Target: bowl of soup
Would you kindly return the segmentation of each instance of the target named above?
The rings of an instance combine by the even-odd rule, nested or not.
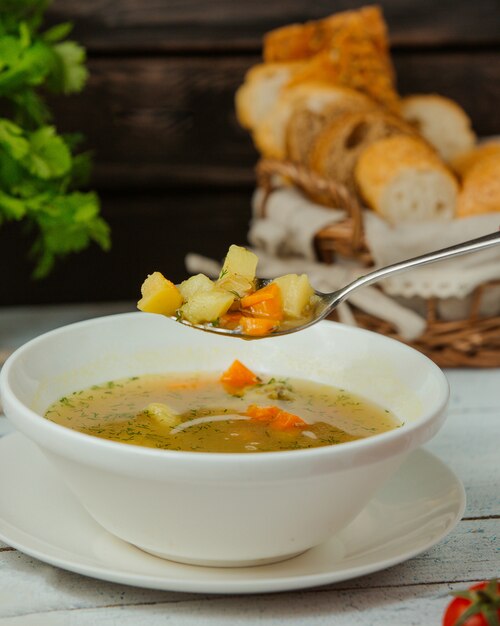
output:
[[[88,512],[110,533],[156,556],[190,564],[217,566],[247,566],[286,559],[321,543],[350,523],[412,450],[429,440],[443,424],[449,389],[442,371],[422,354],[397,341],[367,331],[326,321],[295,334],[248,342],[201,332],[156,315],[132,313],[105,317],[66,326],[36,338],[17,350],[4,365],[0,377],[0,388],[5,413],[19,431],[37,444]]]

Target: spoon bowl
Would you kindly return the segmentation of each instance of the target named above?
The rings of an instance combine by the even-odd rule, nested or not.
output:
[[[286,335],[306,329],[329,316],[337,306],[349,297],[351,293],[360,288],[377,282],[391,275],[413,269],[417,267],[465,254],[479,251],[500,244],[500,230],[493,233],[452,246],[395,263],[375,270],[358,278],[340,289],[330,293],[315,292],[318,301],[308,317],[289,321],[268,335],[257,336],[245,334],[241,329],[229,329],[213,325],[212,323],[194,324],[186,320],[171,316],[176,321],[193,328],[208,332],[244,339],[256,339]],[[256,278],[256,289],[259,289],[270,283],[272,279]]]

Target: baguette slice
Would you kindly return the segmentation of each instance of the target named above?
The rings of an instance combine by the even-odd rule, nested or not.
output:
[[[320,82],[309,82],[293,87],[283,89],[278,99],[268,113],[255,128],[254,135],[254,141],[258,149],[265,157],[283,159],[287,157],[287,147],[286,140],[288,124],[294,111],[300,109],[320,116],[329,106],[340,106],[348,98],[352,101],[358,98],[364,102],[366,98],[362,95],[344,88]]]
[[[374,142],[387,137],[403,134],[410,135],[416,135],[416,131],[403,120],[380,109],[368,112],[348,113],[337,118],[319,134],[311,152],[309,164],[312,169],[324,177],[342,183],[352,190],[355,190],[354,170],[358,159],[365,149]]]
[[[378,141],[365,149],[359,158],[355,170],[355,175],[361,194],[369,206],[393,223],[404,221],[448,220],[453,218],[456,208],[458,185],[453,175],[429,146],[418,137],[405,135],[396,135]]]
[[[474,166],[485,158],[493,154],[500,154],[500,141],[489,141],[485,143],[461,154],[452,161],[451,165],[453,169],[462,179]]]
[[[401,100],[401,113],[404,118],[415,126],[426,140],[435,147],[439,154],[446,162],[450,162],[461,153],[471,149],[476,142],[476,137],[471,127],[471,121],[465,112],[457,103],[450,99],[436,94],[412,95]]]
[[[286,151],[288,158],[297,163],[308,166],[313,146],[321,132],[328,126],[347,113],[374,111],[377,107],[375,102],[359,92],[348,89],[343,89],[342,94],[339,90],[339,98],[319,111],[299,106],[294,107],[286,128]]]
[[[260,122],[275,102],[283,86],[290,81],[295,74],[303,67],[304,62],[291,62],[260,64],[253,67],[246,74],[245,81],[236,92],[235,101],[237,119],[241,126],[251,130]]]
[[[500,151],[496,153],[486,154],[466,171],[462,181],[463,185],[458,200],[457,217],[465,217],[494,212],[500,212]],[[500,213],[499,214],[499,225],[500,223]]]

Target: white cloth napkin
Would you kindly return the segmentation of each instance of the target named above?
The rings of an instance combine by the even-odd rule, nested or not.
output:
[[[265,194],[259,188],[254,194],[252,202],[253,217],[248,235],[249,242],[256,248],[278,257],[286,257],[295,255],[311,261],[315,260],[314,239],[315,235],[326,226],[341,221],[346,218],[343,210],[329,209],[314,203],[291,187],[283,187],[272,192],[267,199],[265,209],[265,217],[262,216],[262,202]]]
[[[447,223],[438,222],[404,223],[392,225],[370,211],[365,211],[363,215],[366,239],[376,265],[381,267],[435,250],[451,246],[495,231],[500,228],[500,212],[454,220]],[[391,295],[409,298],[416,296],[423,298],[436,297],[441,299],[452,298],[465,298],[479,285],[487,281],[500,279],[500,245],[488,249],[429,265],[385,279],[382,284],[385,292]]]

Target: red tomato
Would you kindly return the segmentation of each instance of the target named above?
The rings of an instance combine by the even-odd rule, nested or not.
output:
[[[470,587],[468,591],[454,593],[455,597],[448,606],[443,617],[443,626],[500,626],[500,582],[494,579],[488,582],[481,582]]]

